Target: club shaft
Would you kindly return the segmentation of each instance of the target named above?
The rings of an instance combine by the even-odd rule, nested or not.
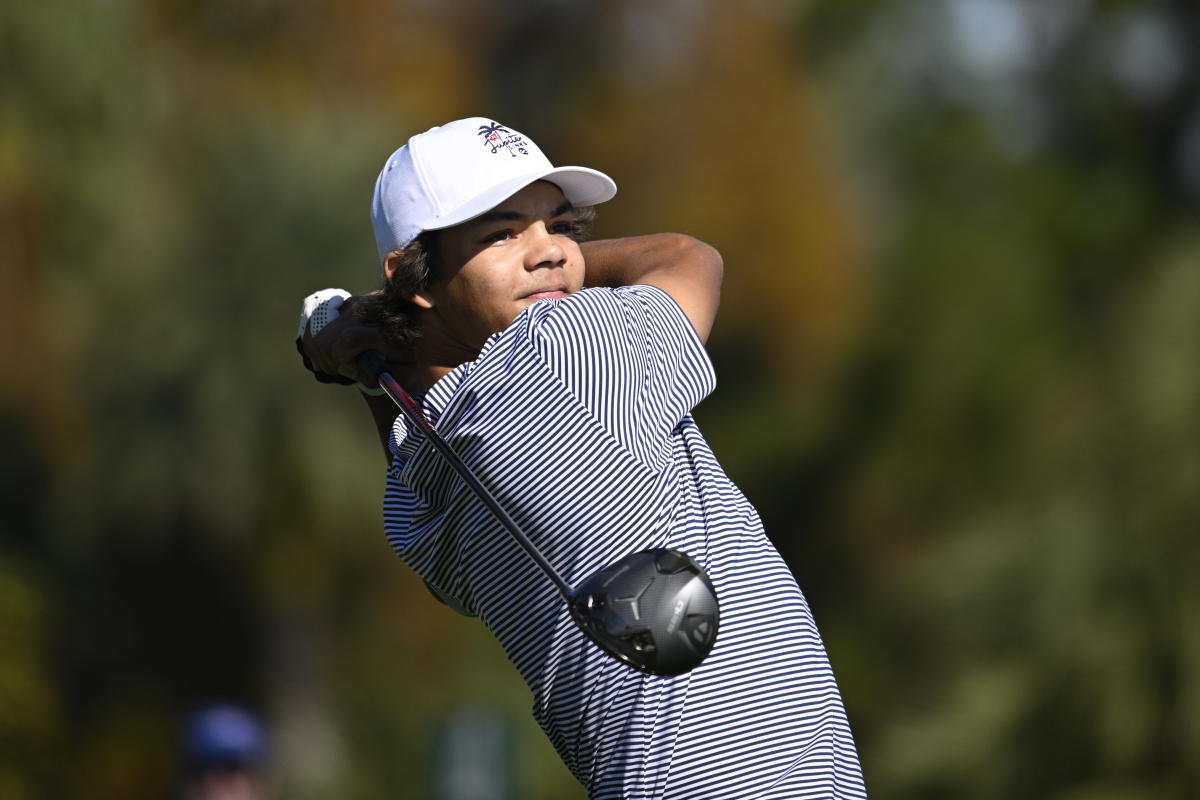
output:
[[[422,429],[439,452],[538,567],[553,583],[562,596],[569,601],[573,594],[573,590],[545,558],[534,544],[442,436],[432,426],[425,417],[421,409],[403,387],[386,370],[378,373],[379,385],[398,407],[410,423]]]

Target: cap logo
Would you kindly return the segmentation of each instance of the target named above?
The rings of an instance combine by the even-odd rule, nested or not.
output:
[[[489,147],[492,154],[498,153],[501,148],[505,148],[510,156],[515,157],[519,154],[525,155],[529,154],[526,141],[520,134],[516,134],[498,123],[493,122],[487,125],[481,125],[478,130],[478,135],[484,137],[484,146]]]

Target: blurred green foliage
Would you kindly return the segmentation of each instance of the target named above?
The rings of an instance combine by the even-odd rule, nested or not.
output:
[[[1190,578],[1200,562],[1200,11],[1182,1],[1039,4],[1017,0],[813,0],[809,2],[369,2],[47,0],[0,5],[0,290],[9,302],[1,322],[0,797],[143,798],[168,796],[178,768],[174,726],[189,705],[213,696],[239,699],[263,711],[274,738],[273,780],[280,797],[428,797],[434,733],[456,708],[491,710],[510,723],[519,797],[582,796],[528,716],[528,694],[483,628],[440,607],[387,550],[378,515],[384,475],[376,441],[352,391],[317,386],[301,371],[290,340],[300,298],[326,284],[367,291],[377,282],[367,208],[377,166],[409,134],[460,115],[490,114],[532,135],[555,160],[595,165],[615,176],[622,192],[600,215],[600,236],[680,229],[717,244],[728,264],[723,312],[710,346],[722,385],[696,413],[728,471],[754,501],[813,604],[848,707],[874,798],[1038,796],[1074,800],[1200,796],[1200,591]]]

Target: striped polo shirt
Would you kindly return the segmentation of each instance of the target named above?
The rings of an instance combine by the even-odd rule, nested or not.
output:
[[[489,338],[478,357],[435,382],[423,400],[426,415],[571,585],[630,553],[654,547],[680,548],[700,562],[714,582],[721,609],[719,634],[710,655],[694,671],[674,678],[643,674],[607,655],[577,629],[557,592],[427,441],[402,415],[393,429],[384,516],[390,546],[437,592],[490,628],[533,693],[533,714],[572,773],[587,787],[590,798],[865,798],[857,756],[838,690],[810,610],[792,574],[765,535],[756,511],[723,472],[690,415],[716,384],[711,362],[686,316],[667,294],[651,286],[583,290],[564,299],[539,301],[523,311],[506,330]]]

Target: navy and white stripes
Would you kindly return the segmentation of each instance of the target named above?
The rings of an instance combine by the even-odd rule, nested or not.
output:
[[[384,508],[389,543],[424,579],[482,618],[533,691],[534,714],[570,770],[587,786],[591,798],[800,798],[865,797],[855,749],[832,672],[804,596],[764,532],[755,510],[722,471],[689,414],[716,381],[706,353],[680,308],[660,289],[638,287],[584,290],[564,300],[538,302],[488,341],[478,358],[437,381],[425,398],[426,414],[569,582],[576,583],[625,554],[664,545],[688,552],[704,566],[715,584],[722,612],[719,636],[707,661],[687,675],[667,678],[642,674],[610,658],[577,631],[556,591],[418,432],[397,419]]]

